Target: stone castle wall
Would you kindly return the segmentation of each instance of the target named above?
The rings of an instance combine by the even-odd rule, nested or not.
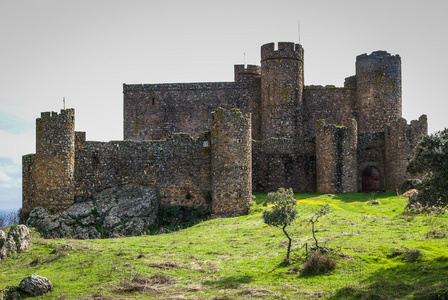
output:
[[[324,120],[317,121],[316,130],[316,171],[317,193],[336,193],[357,192],[357,148],[358,144],[357,139],[357,125],[355,120],[351,119],[346,126],[327,125]]]
[[[304,113],[304,136],[309,137],[314,137],[316,134],[316,122],[323,119],[328,124],[332,124],[341,125],[347,123],[349,119],[356,119],[357,114],[356,109],[356,88],[337,88],[333,86],[321,87],[323,86],[306,86],[304,90],[304,94],[303,98],[305,115]]]
[[[293,188],[295,192],[315,191],[316,187],[315,176],[315,147],[314,140],[306,140],[296,141],[286,138],[272,138],[262,141],[252,141],[252,163],[253,167],[252,184],[253,189],[257,191],[274,191],[281,187]]]
[[[75,199],[89,198],[107,188],[129,184],[136,184],[157,189],[160,196],[160,205],[164,207],[172,205],[185,205],[208,210],[210,204],[205,201],[207,195],[211,193],[210,152],[210,134],[206,133],[195,140],[187,134],[174,134],[165,140],[153,141],[124,141],[98,142],[86,141],[81,138],[77,139],[76,148],[75,177],[76,186],[75,191]]]
[[[196,139],[204,131],[209,130],[210,126],[211,113],[220,107],[228,109],[238,108],[245,113],[259,111],[258,105],[260,96],[260,79],[249,80],[234,82],[201,83],[124,85],[124,140],[153,140],[164,139],[174,132],[186,132]],[[259,137],[260,121],[257,114],[253,112],[252,127],[252,137]]]
[[[237,108],[229,111],[220,108],[214,114],[220,116],[213,119],[212,133],[206,131],[196,139],[187,134],[173,134],[167,140],[145,141],[120,141],[102,142],[86,141],[84,132],[74,132],[74,109],[62,110],[58,118],[65,118],[69,116],[70,123],[65,132],[60,130],[59,120],[54,113],[51,120],[43,113],[44,120],[38,119],[37,134],[38,146],[47,141],[47,148],[39,146],[36,154],[24,156],[23,175],[23,210],[28,211],[38,206],[42,206],[53,212],[62,211],[74,203],[90,199],[100,192],[108,188],[130,184],[135,184],[155,188],[159,196],[161,207],[176,205],[189,206],[210,211],[218,215],[239,215],[249,206],[251,197],[251,120],[249,115],[245,117]],[[65,140],[73,141],[70,145],[70,153],[65,153]],[[234,140],[239,147],[229,146],[228,142]],[[48,136],[53,136],[50,144]],[[62,131],[64,135],[56,135]]]

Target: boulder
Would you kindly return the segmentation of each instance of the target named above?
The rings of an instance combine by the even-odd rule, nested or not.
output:
[[[6,286],[6,287],[2,292],[0,295],[0,300],[17,300],[22,299],[21,294],[20,296],[19,288],[14,286]]]
[[[31,234],[28,228],[24,225],[11,225],[9,233],[4,233],[6,232],[0,230],[0,260],[14,253],[18,253],[27,250],[32,243],[31,240]]]
[[[76,203],[64,211],[56,214],[51,214],[42,207],[35,208],[30,214],[27,224],[40,230],[46,238],[61,238],[68,237],[78,239],[108,238],[118,236],[135,236],[145,234],[150,226],[155,223],[159,206],[157,195],[154,189],[138,185],[123,185],[125,186],[116,187],[105,190],[92,196],[92,200],[81,203]]]
[[[38,296],[53,291],[53,287],[52,282],[48,279],[44,277],[40,276],[36,274],[32,274],[21,281],[19,285],[19,288],[23,291],[34,296]]]

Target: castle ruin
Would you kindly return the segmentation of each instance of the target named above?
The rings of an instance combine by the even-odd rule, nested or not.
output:
[[[408,176],[405,166],[420,138],[427,134],[427,120],[425,115],[409,124],[402,117],[401,78],[401,58],[381,50],[356,57],[356,74],[345,79],[344,87],[304,86],[304,51],[300,44],[281,42],[261,46],[261,66],[249,65],[235,65],[235,82],[152,84],[124,84],[124,140],[107,142],[86,141],[84,132],[74,132],[74,109],[64,109],[60,114],[45,112],[36,122],[36,154],[23,156],[23,211],[29,211],[38,206],[43,206],[53,211],[60,211],[107,188],[131,183],[156,188],[161,206],[180,205],[206,209],[217,215],[229,216],[242,214],[250,204],[252,191],[271,191],[283,187],[299,192],[339,193],[365,191],[394,191]]]

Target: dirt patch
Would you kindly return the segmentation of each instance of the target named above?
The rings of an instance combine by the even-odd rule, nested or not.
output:
[[[178,283],[174,279],[168,276],[161,274],[156,274],[150,277],[138,275],[134,276],[131,280],[124,282],[115,288],[114,292],[121,293],[132,293],[137,292],[141,294],[159,294],[163,292],[167,285],[170,285]]]

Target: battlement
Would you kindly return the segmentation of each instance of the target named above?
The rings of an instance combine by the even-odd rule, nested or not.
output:
[[[371,58],[376,59],[380,59],[395,58],[399,60],[401,63],[401,57],[398,55],[392,55],[386,51],[380,50],[372,52],[370,55],[369,55],[365,53],[357,56],[357,61],[361,59]]]
[[[303,49],[301,45],[290,42],[279,42],[277,51],[275,48],[275,43],[270,43],[266,44],[261,47],[261,61],[273,59],[288,59],[303,60]]]
[[[261,67],[256,65],[247,65],[247,67],[244,66],[246,65],[234,65],[234,80],[236,81],[240,81],[249,80],[257,78],[261,78]]]
[[[59,114],[56,112],[41,112],[41,118],[39,118],[43,120],[52,119],[57,119],[69,117],[74,117],[74,109],[72,108],[68,109],[61,109],[61,110]]]

